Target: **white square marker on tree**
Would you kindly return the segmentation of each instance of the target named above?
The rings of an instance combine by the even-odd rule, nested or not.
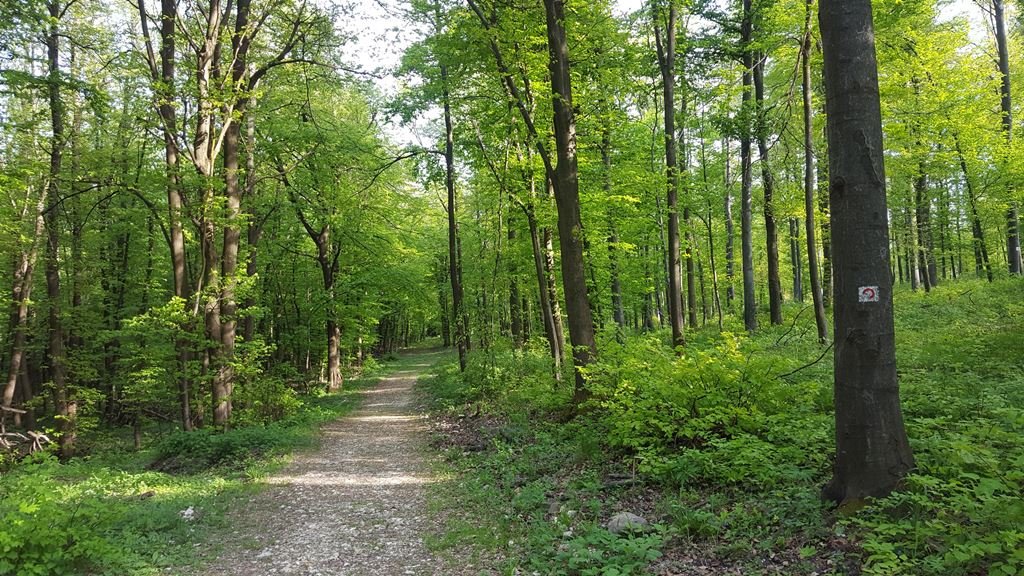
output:
[[[858,288],[858,301],[862,303],[867,302],[879,302],[879,290],[878,286],[862,286]]]

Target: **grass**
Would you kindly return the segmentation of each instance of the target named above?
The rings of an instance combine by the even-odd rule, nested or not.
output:
[[[820,574],[927,575],[1024,574],[1024,329],[1024,285],[1017,279],[990,284],[972,281],[949,283],[928,294],[899,291],[896,296],[897,352],[905,418],[918,465],[902,490],[851,515],[839,515],[819,500],[819,489],[828,479],[833,451],[831,359],[816,342],[812,316],[793,304],[786,309],[787,324],[747,337],[739,326],[692,332],[683,358],[674,357],[663,334],[629,336],[623,345],[607,334],[601,341],[601,359],[590,368],[589,381],[594,397],[579,418],[563,422],[569,392],[550,378],[542,342],[517,351],[508,346],[474,354],[464,378],[449,364],[422,386],[436,412],[449,415],[449,428],[440,440],[451,482],[434,488],[437,508],[458,510],[446,515],[447,528],[431,542],[439,552],[471,547],[505,574],[642,574],[651,572],[737,574]],[[603,524],[620,509],[641,513],[656,525],[647,533],[612,539]],[[483,407],[480,418],[462,417],[475,402]]]
[[[133,451],[124,431],[107,431],[82,440],[94,447],[90,454],[61,465],[50,455],[40,455],[18,464],[0,477],[0,574],[52,576],[79,574],[138,576],[185,571],[198,565],[209,554],[219,532],[227,529],[225,514],[236,501],[264,488],[260,480],[279,468],[293,452],[317,445],[319,425],[347,414],[357,405],[357,391],[376,380],[370,376],[347,383],[344,392],[327,396],[298,396],[299,407],[288,417],[272,424],[244,426],[222,434],[203,430],[191,433],[173,432],[151,440],[142,451]],[[397,361],[394,368],[402,368],[404,361]]]

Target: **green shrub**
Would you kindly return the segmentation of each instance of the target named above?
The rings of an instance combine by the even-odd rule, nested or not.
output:
[[[649,564],[661,556],[660,548],[663,544],[663,537],[657,532],[647,535],[616,535],[598,526],[589,526],[581,535],[572,537],[560,545],[552,563],[543,565],[545,574],[591,576],[624,576],[645,574]],[[565,567],[551,572],[551,565]]]
[[[45,456],[20,466],[0,482],[0,574],[10,574],[47,576],[73,573],[113,552],[113,546],[92,530],[94,525],[103,521],[105,509],[94,502],[83,501],[77,506],[69,507],[62,497],[60,487],[55,480],[59,464],[51,457]]]

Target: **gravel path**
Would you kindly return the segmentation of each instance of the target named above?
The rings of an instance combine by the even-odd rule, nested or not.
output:
[[[362,404],[354,413],[324,427],[320,450],[298,456],[291,464],[268,480],[273,486],[257,495],[231,516],[233,533],[219,556],[204,573],[210,576],[300,575],[305,576],[454,574],[462,571],[450,568],[426,549],[422,538],[433,526],[425,505],[425,485],[434,482],[426,456],[429,431],[427,419],[413,404],[413,387],[421,369],[429,365],[429,356],[405,359],[402,370],[383,378],[373,387],[362,391]]]

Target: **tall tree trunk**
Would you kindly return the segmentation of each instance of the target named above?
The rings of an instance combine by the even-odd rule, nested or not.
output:
[[[813,116],[810,55],[811,55],[812,28],[811,24],[813,0],[806,0],[804,34],[801,46],[802,91],[804,152],[804,196],[805,228],[810,286],[812,295],[818,339],[823,343],[828,339],[828,331],[823,294],[818,270],[814,196],[815,188],[813,133]],[[819,190],[819,195],[825,196],[828,192]]]
[[[954,136],[954,140],[968,198],[968,203],[972,228],[973,245],[976,267],[976,274],[980,277],[984,269],[989,282],[993,281],[993,274],[984,237],[984,233],[977,207],[976,197],[962,148],[958,137]]]
[[[453,124],[450,105],[448,66],[442,64],[440,68],[445,127],[445,178],[447,197],[449,275],[452,291],[454,330],[455,342],[458,352],[460,370],[464,372],[467,365],[467,356],[470,346],[468,330],[468,310],[464,303],[461,260],[458,248],[458,200],[455,189]]]
[[[65,146],[64,107],[59,88],[63,82],[60,70],[60,37],[59,24],[63,9],[56,0],[49,0],[46,5],[51,19],[46,39],[48,70],[47,89],[52,135],[50,146],[50,159],[47,187],[48,206],[45,211],[44,222],[47,239],[46,262],[45,271],[49,309],[47,350],[59,432],[59,448],[61,458],[66,459],[73,456],[75,449],[77,404],[70,396],[67,383],[64,341],[64,330],[61,314],[62,295],[59,264],[60,240],[60,215],[61,206],[60,185],[63,146]]]
[[[452,344],[450,321],[451,311],[449,304],[447,283],[449,284],[447,279],[448,269],[447,258],[443,258],[439,263],[437,272],[438,276],[438,301],[441,312],[440,320],[441,322],[442,342],[444,347],[448,349]]]
[[[190,296],[186,259],[186,250],[182,223],[184,203],[179,176],[179,151],[176,139],[177,123],[175,105],[175,91],[177,0],[161,0],[160,23],[160,56],[158,68],[153,52],[148,27],[148,17],[143,0],[138,3],[143,34],[146,41],[147,55],[150,62],[154,92],[158,95],[157,104],[164,144],[166,193],[168,201],[168,241],[171,259],[174,295],[186,302]],[[182,337],[176,342],[180,417],[182,428],[188,432],[193,428],[190,401],[191,383],[187,373],[192,354],[188,337]]]
[[[622,296],[622,288],[619,274],[619,265],[618,246],[619,240],[613,215],[609,214],[608,219],[609,233],[608,242],[611,292],[613,318],[619,330],[625,327],[625,317]],[[612,168],[611,151],[611,136],[610,115],[602,128],[602,139],[600,147],[603,167],[602,178],[603,187],[606,197],[610,197],[612,193],[612,185],[611,172]]]
[[[509,255],[507,267],[509,286],[509,326],[513,342],[516,348],[520,348],[525,341],[522,309],[521,305],[522,299],[519,288],[518,267],[516,262],[514,245],[517,239],[517,232],[510,212],[508,223],[507,239]]]
[[[930,220],[930,200],[928,194],[928,186],[927,177],[922,166],[914,183],[916,219],[918,242],[918,258],[924,286],[926,292],[930,291],[936,284],[937,280],[936,276],[932,237],[932,232]]]
[[[650,250],[649,245],[645,243],[642,249],[642,254],[644,278],[645,293],[643,305],[643,329],[648,332],[654,330],[654,315],[655,311],[654,302],[654,296],[658,291],[655,280],[652,276],[650,269]]]
[[[341,371],[341,356],[340,351],[341,331],[334,314],[335,271],[332,262],[321,262],[325,290],[328,295],[328,317],[326,321],[326,334],[328,346],[327,379],[327,391],[333,393],[339,391],[343,383]]]
[[[733,202],[731,176],[731,149],[730,142],[726,137],[723,141],[724,171],[724,185],[725,189],[724,202],[724,213],[726,233],[725,251],[726,267],[726,280],[727,284],[726,295],[726,306],[731,309],[735,297],[734,276],[734,225],[732,209]]]
[[[12,278],[11,300],[9,322],[9,337],[11,341],[7,379],[4,388],[2,402],[3,407],[12,407],[17,386],[24,362],[29,318],[29,307],[33,285],[33,275],[38,255],[38,249],[46,230],[43,210],[47,204],[48,187],[40,190],[34,213],[28,197],[22,215],[22,219],[29,214],[34,214],[34,227],[29,245],[23,248],[15,262]],[[0,417],[4,419],[8,413],[4,412]]]
[[[232,396],[235,376],[233,366],[237,325],[237,304],[236,297],[238,258],[241,234],[241,201],[243,191],[239,180],[241,125],[236,116],[244,113],[248,98],[234,93],[234,111],[224,119],[226,123],[223,152],[226,210],[220,263],[221,267],[220,305],[220,362],[216,367],[213,386],[214,398],[214,426],[226,429],[229,425],[232,409]],[[232,52],[231,69],[231,89],[237,92],[243,86],[248,66],[248,52],[253,32],[249,25],[250,0],[236,0],[234,29],[231,39]]]
[[[544,0],[550,58],[549,66],[553,96],[554,120],[554,131],[558,161],[555,173],[555,192],[561,253],[561,266],[575,370],[574,400],[578,403],[586,398],[587,392],[582,370],[597,353],[593,322],[586,284],[586,270],[583,253],[583,231],[580,213],[576,148],[576,132],[572,99],[569,52],[565,30],[564,0]]]
[[[903,207],[904,219],[905,241],[905,258],[907,265],[907,272],[910,279],[911,287],[913,291],[917,291],[920,279],[918,264],[917,252],[915,248],[916,237],[912,214],[909,208]]]
[[[1007,33],[1005,23],[1004,0],[992,0],[993,16],[995,23],[995,33],[997,46],[1001,101],[1000,101],[1002,128],[1008,147],[1012,138],[1012,106]],[[1006,245],[1008,268],[1011,275],[1019,275],[1024,273],[1020,243],[1018,210],[1016,202],[1011,203],[1006,215],[1007,225],[1007,241]]]
[[[755,286],[753,262],[752,207],[752,179],[751,128],[749,118],[750,104],[752,87],[753,55],[751,44],[752,26],[752,11],[751,0],[743,0],[743,18],[741,26],[741,35],[743,66],[742,79],[741,116],[744,120],[741,129],[741,237],[744,325],[748,331],[756,331],[758,324],[755,297]]]
[[[667,20],[663,37],[656,4],[652,3],[652,17],[654,25],[657,55],[663,86],[665,169],[667,186],[666,203],[667,214],[668,302],[669,319],[672,332],[672,345],[681,354],[680,347],[685,345],[684,323],[682,291],[681,256],[678,197],[678,168],[675,123],[676,106],[674,92],[675,84],[676,28],[676,8],[674,2],[669,2],[667,8]]]
[[[886,202],[881,119],[870,0],[821,0],[819,19],[824,56],[830,168],[830,188],[835,257],[835,384],[836,454],[833,476],[823,495],[838,503],[851,503],[886,494],[895,488],[914,464],[901,413],[896,367],[890,269],[888,263],[888,222]]]
[[[755,127],[761,172],[764,204],[763,208],[765,224],[768,271],[768,286],[770,315],[771,323],[777,325],[782,324],[782,294],[780,274],[777,223],[775,218],[774,197],[774,177],[770,167],[766,114],[764,100],[764,87],[763,72],[766,55],[758,53],[754,64],[753,77],[755,92]]]
[[[559,357],[557,363],[560,366],[565,364],[566,360],[564,329],[560,303],[560,296],[558,291],[553,241],[553,235],[550,227],[544,226],[541,231],[543,243],[543,260],[547,293],[551,312],[551,316],[555,338],[558,343],[558,349]],[[554,197],[554,185],[550,178],[545,181],[549,197]]]
[[[549,288],[549,278],[546,254],[551,254],[542,247],[541,237],[536,218],[531,206],[526,212],[531,240],[531,244],[534,260],[542,318],[554,365],[556,379],[561,379],[561,368],[563,356],[560,323],[556,317],[554,305]]]
[[[256,173],[256,141],[255,118],[252,108],[255,104],[255,100],[250,98],[246,116],[246,155],[245,188],[244,197],[250,206],[255,200],[257,178]],[[251,280],[257,278],[258,272],[258,263],[257,259],[259,243],[262,236],[263,221],[259,220],[251,207],[246,210],[248,218],[246,240],[247,249],[246,260],[246,277]],[[250,343],[255,335],[256,324],[254,315],[249,313],[244,317],[243,330],[243,340]],[[255,296],[249,295],[243,303],[243,308],[250,311],[256,304]]]

